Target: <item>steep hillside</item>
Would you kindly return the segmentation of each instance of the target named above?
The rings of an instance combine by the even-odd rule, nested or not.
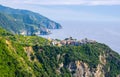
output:
[[[0,24],[2,28],[3,26],[3,28],[8,30],[12,32],[13,33],[19,34],[30,35],[35,34],[39,35],[40,34],[45,35],[43,34],[48,34],[52,33],[47,29],[59,29],[63,27],[60,25],[60,24],[53,21],[37,13],[32,12],[27,10],[14,9],[0,5]]]
[[[62,46],[60,47],[51,45],[51,42],[46,39],[40,37],[34,36],[30,36],[14,35],[0,28],[0,77],[120,77],[120,55],[117,53],[113,51],[107,46],[105,44],[97,43],[98,42],[93,43],[89,43],[78,46]]]

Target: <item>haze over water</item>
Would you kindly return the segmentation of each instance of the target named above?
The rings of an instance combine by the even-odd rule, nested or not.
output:
[[[98,42],[107,44],[109,46],[114,50],[120,53],[120,46],[119,48],[120,44],[120,23],[116,22],[90,22],[74,21],[61,21],[61,25],[63,26],[63,29],[57,30],[52,30],[52,34],[50,35],[46,35],[42,37],[48,38],[52,38],[56,39],[56,38],[60,39],[64,39],[68,37],[72,37],[78,39],[78,40],[81,39],[86,38],[98,41]]]

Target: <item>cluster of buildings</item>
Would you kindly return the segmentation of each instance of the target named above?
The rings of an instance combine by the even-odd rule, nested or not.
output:
[[[80,40],[73,39],[72,37],[68,38],[67,38],[63,40],[54,39],[50,39],[48,40],[52,42],[50,43],[54,46],[62,46],[69,45],[78,46],[89,43],[96,43],[96,41],[94,40],[88,40],[87,38]]]

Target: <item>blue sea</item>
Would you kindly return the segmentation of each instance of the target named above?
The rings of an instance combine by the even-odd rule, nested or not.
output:
[[[120,55],[120,23],[118,22],[96,22],[98,21],[94,22],[90,22],[76,21],[60,21],[60,23],[63,27],[62,29],[54,30],[52,30],[52,34],[51,35],[47,35],[41,36],[46,38],[61,39],[65,39],[67,37],[71,37],[75,38],[79,40],[85,38],[86,38],[90,39],[95,40],[101,43],[104,43],[110,47],[115,51],[119,53]]]

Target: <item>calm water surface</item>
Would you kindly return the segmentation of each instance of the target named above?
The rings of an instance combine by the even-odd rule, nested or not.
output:
[[[41,36],[47,38],[49,37],[50,38],[54,38],[63,39],[67,37],[71,37],[70,36],[79,40],[80,39],[86,38],[95,40],[101,43],[104,43],[111,47],[111,48],[119,53],[120,53],[120,23],[114,22],[72,22],[68,21],[70,22],[66,21],[68,22],[64,21],[64,22],[62,21],[60,22],[63,27],[63,29],[57,30],[52,30],[52,34],[50,35]]]

